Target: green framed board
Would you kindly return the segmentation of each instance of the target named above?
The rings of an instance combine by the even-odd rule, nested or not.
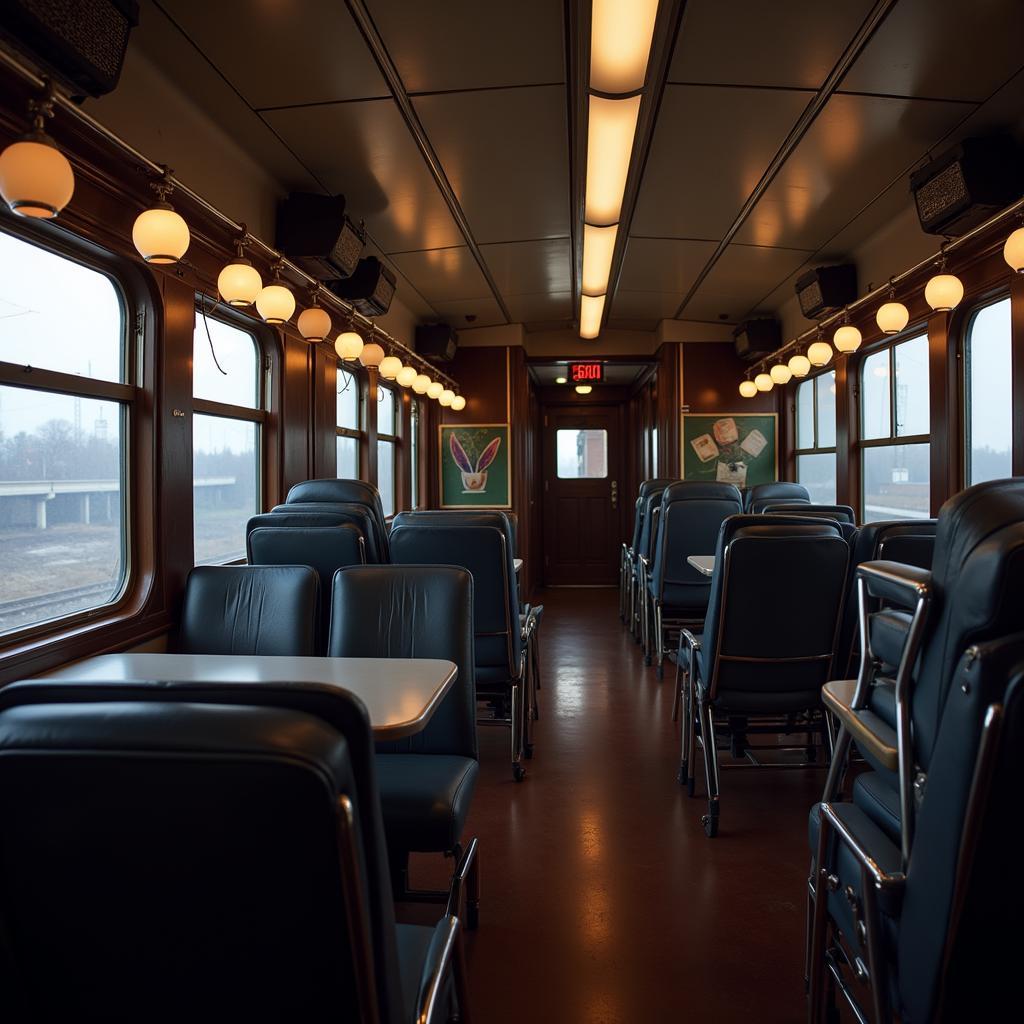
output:
[[[439,428],[440,478],[440,504],[442,508],[511,508],[511,467],[509,447],[509,428],[507,424],[468,424],[452,425],[440,424]]]
[[[736,413],[702,414],[683,413],[682,418],[682,478],[688,480],[717,481],[733,483],[740,487],[775,481],[778,477],[777,413],[746,414]]]

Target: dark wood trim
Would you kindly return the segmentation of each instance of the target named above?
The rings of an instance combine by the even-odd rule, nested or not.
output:
[[[1015,476],[1024,475],[1024,275],[1013,274],[1010,281],[1011,321],[1012,427],[1013,431],[1012,448],[1012,471]]]

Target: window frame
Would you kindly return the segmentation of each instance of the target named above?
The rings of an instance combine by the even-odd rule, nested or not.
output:
[[[257,424],[255,461],[257,468],[256,495],[256,515],[265,508],[267,481],[269,402],[272,391],[272,361],[267,350],[267,338],[256,321],[213,299],[211,309],[205,308],[210,296],[197,291],[195,303],[196,321],[193,328],[193,345],[200,318],[212,319],[243,332],[251,337],[256,352],[257,370],[257,392],[254,407],[241,406],[195,397],[194,368],[192,375],[192,416],[201,415],[236,421],[243,421]],[[221,562],[195,562],[195,540],[196,526],[193,512],[192,544],[193,552],[193,565],[223,565],[244,564],[245,558]],[[195,476],[194,465],[195,449],[193,440],[192,451],[193,464],[192,475],[193,504],[194,500]]]
[[[374,463],[376,486],[381,491],[379,451],[379,445],[383,443],[392,445],[392,474],[391,487],[393,510],[385,516],[388,520],[398,513],[400,500],[400,474],[404,452],[402,442],[402,392],[396,387],[391,387],[380,379],[375,383],[378,390],[376,398],[377,405],[375,446],[372,456]],[[392,428],[394,432],[381,431],[379,409],[381,400],[380,393],[383,389],[389,391],[392,396],[393,417]]]
[[[0,655],[90,627],[114,621],[139,602],[139,588],[146,582],[140,537],[139,488],[152,479],[151,467],[143,467],[141,460],[146,441],[139,436],[144,423],[150,432],[152,424],[143,401],[146,343],[151,337],[151,297],[124,261],[115,254],[83,238],[54,229],[53,225],[4,220],[0,228],[7,235],[104,276],[113,286],[121,307],[121,381],[110,381],[0,360],[0,385],[51,394],[112,402],[119,407],[121,498],[121,553],[124,565],[121,583],[109,602],[14,629],[0,635]]]
[[[367,435],[366,426],[366,409],[363,383],[357,369],[338,359],[335,380],[335,438],[342,437],[354,438],[357,446],[356,453],[358,479],[363,479],[363,455]],[[356,400],[356,418],[358,426],[354,428],[344,427],[337,423],[337,380],[343,372],[350,377]],[[337,442],[335,448],[335,476],[337,473]]]
[[[798,382],[793,393],[794,439],[798,437],[799,400],[798,395],[799,389],[806,385],[812,385],[812,400],[813,444],[810,448],[801,448],[795,442],[792,452],[794,459],[804,455],[831,454],[838,456],[838,443],[824,447],[819,445],[819,409],[817,380],[829,373],[835,374],[835,367],[825,366],[818,373],[806,375]],[[838,425],[838,401],[837,405],[836,428]],[[838,429],[834,429],[835,434],[838,442]],[[837,396],[838,400],[838,382],[836,382]],[[794,471],[798,464],[794,461]]]

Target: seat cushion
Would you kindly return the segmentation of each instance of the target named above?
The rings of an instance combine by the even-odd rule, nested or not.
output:
[[[906,612],[889,609],[885,609],[870,615],[870,636],[872,651],[876,657],[880,659],[884,666],[890,667],[894,672],[900,662],[911,623],[911,615]]]
[[[475,677],[478,692],[489,693],[504,692],[508,690],[512,682],[509,678],[508,670],[504,667],[486,666],[476,665],[475,670]]]
[[[382,811],[388,847],[391,851],[442,852],[452,849],[460,840],[478,776],[478,763],[472,759],[447,754],[377,754],[376,761]]]
[[[859,774],[854,782],[852,795],[854,804],[863,810],[879,828],[880,828],[897,844],[900,840],[900,827],[899,794],[893,783],[878,772],[871,771]]]

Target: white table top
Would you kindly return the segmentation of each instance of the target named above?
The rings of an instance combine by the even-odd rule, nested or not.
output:
[[[81,683],[173,681],[207,683],[311,683],[337,686],[357,696],[366,705],[375,740],[392,740],[415,734],[425,727],[458,674],[453,662],[429,659],[351,658],[120,653],[85,659],[39,677]]]
[[[523,563],[523,558],[513,558],[513,564],[515,573],[519,573],[522,567]]]
[[[704,575],[709,577],[713,575],[716,559],[714,555],[689,555],[687,559],[688,564]]]

